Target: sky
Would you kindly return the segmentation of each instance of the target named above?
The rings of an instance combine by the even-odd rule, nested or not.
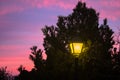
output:
[[[43,41],[43,34],[41,30],[46,25],[50,26],[52,25],[56,25],[57,20],[58,18],[57,17],[61,15],[64,16],[66,16],[72,13],[72,9],[75,8],[76,5],[78,1],[86,2],[86,3],[89,8],[91,7],[95,9],[96,11],[100,13],[99,18],[99,23],[101,24],[103,19],[106,18],[108,19],[108,24],[113,31],[117,34],[120,28],[120,0],[0,0],[0,67],[8,66],[7,70],[13,74],[18,74],[17,68],[21,65],[23,65],[27,70],[31,70],[29,69],[33,68],[33,64],[31,60],[30,62],[29,55],[31,53],[30,48],[33,46],[39,46],[37,47],[43,50],[44,50],[43,45],[42,47]]]

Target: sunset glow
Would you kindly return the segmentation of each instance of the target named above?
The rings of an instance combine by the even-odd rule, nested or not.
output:
[[[37,46],[41,49],[44,50],[43,45],[43,38],[44,38],[43,34],[41,30],[45,25],[56,25],[57,19],[57,17],[61,15],[66,16],[70,14],[75,6],[77,4],[78,0],[0,0],[0,67],[5,66],[7,66],[9,71],[13,73],[14,74],[18,74],[17,68],[21,65],[22,65],[28,70],[29,70],[34,67],[32,62],[29,58],[29,54],[31,53],[30,48],[33,46]],[[118,28],[120,28],[120,0],[80,0],[87,3],[86,4],[86,5],[93,8],[98,12],[101,14],[99,16],[100,24],[102,24],[102,19],[107,18],[108,20],[108,24],[116,33],[118,32]]]

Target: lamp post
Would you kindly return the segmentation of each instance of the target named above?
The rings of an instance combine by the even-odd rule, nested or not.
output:
[[[78,80],[78,58],[80,53],[81,53],[83,45],[83,43],[77,42],[71,42],[70,45],[71,52],[75,57],[75,73],[74,77],[75,75],[75,80]]]

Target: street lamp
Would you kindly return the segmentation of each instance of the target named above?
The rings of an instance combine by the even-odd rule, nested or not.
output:
[[[83,44],[84,43],[72,42],[70,44],[71,53],[76,57],[78,57],[82,50]]]
[[[75,73],[74,77],[75,75],[75,80],[78,80],[78,58],[80,53],[81,53],[83,45],[83,43],[77,42],[71,42],[70,45],[71,52],[75,57]]]

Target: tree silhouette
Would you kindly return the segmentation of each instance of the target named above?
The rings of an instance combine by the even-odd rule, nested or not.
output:
[[[31,55],[30,53],[29,58],[34,64],[34,68],[30,71],[28,71],[25,69],[26,68],[21,65],[20,66],[18,69],[18,71],[21,73],[17,76],[19,77],[16,77],[16,79],[23,80],[37,80],[41,79],[44,80],[45,76],[45,61],[42,56],[42,52],[43,53],[41,49],[37,49],[37,46],[33,46],[31,49],[30,47],[31,51]]]
[[[99,13],[98,13],[92,8],[90,8],[86,7],[86,4],[79,1],[78,3],[71,14],[67,16],[59,16],[58,19],[57,26],[45,26],[42,30],[44,34],[45,38],[44,39],[44,43],[43,45],[45,49],[47,56],[46,65],[47,77],[48,79],[59,80],[65,80],[65,79],[69,80],[73,80],[74,67],[74,55],[73,57],[70,53],[69,46],[69,42],[72,40],[79,40],[83,42],[84,44],[82,52],[79,57],[79,67],[78,71],[79,75],[79,79],[90,80],[109,79],[111,74],[110,73],[112,67],[111,54],[111,50],[112,46],[114,43],[112,33],[113,35],[113,32],[109,27],[107,24],[107,19],[104,19],[103,23],[99,28]]]
[[[1,67],[0,70],[0,80],[14,80],[14,77],[7,71],[7,67]]]
[[[40,49],[37,50],[37,46],[33,46],[31,49],[32,53],[31,51],[32,55],[31,53],[29,57],[31,61],[32,60],[34,64],[35,68],[35,69],[39,70],[43,70],[43,69],[45,65],[44,66],[45,61],[42,56],[42,50]]]
[[[37,79],[44,79],[45,75],[45,60],[44,60],[42,55],[43,51],[40,49],[37,50],[37,46],[33,46],[33,47],[29,49],[31,49],[31,53],[29,57],[31,61],[32,60],[34,64],[34,68],[32,69],[30,73],[31,75],[32,76],[34,77],[30,77],[34,79],[32,80]]]
[[[22,66],[24,65],[20,65],[18,69],[18,71],[21,73],[17,76],[19,77],[16,77],[16,79],[21,80],[30,80],[29,73],[26,69],[25,71],[25,67]]]
[[[25,66],[24,68],[23,65],[20,65],[18,69],[19,72],[23,72],[21,71],[25,70]]]
[[[120,79],[119,75],[120,77],[120,51],[117,52],[117,48],[114,48],[113,51],[112,59],[113,65],[113,70],[112,68],[113,72],[113,77],[117,78],[115,79],[118,80]]]

